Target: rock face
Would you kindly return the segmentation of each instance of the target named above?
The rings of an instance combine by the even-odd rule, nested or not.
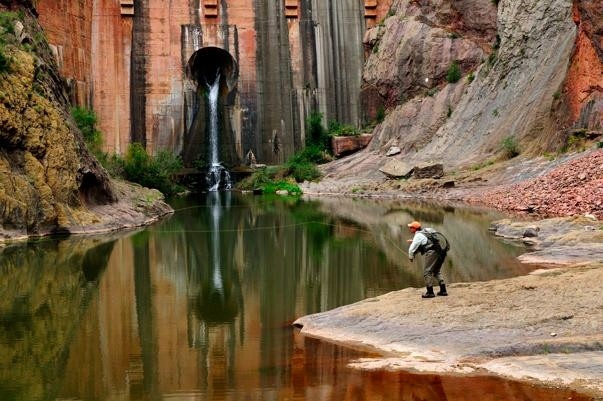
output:
[[[52,230],[93,220],[94,216],[86,213],[82,210],[83,203],[107,203],[115,200],[106,173],[88,153],[79,134],[67,122],[70,118],[66,111],[67,100],[64,96],[62,83],[56,72],[56,66],[44,42],[38,41],[33,45],[41,50],[35,53],[29,52],[17,42],[15,37],[6,32],[2,37],[9,42],[3,51],[10,61],[0,85],[1,100],[0,105],[0,144],[0,184],[2,188],[2,222],[5,229],[35,233]],[[35,20],[26,16],[24,29],[28,32],[30,37],[39,38]],[[11,23],[17,22],[17,16]]]
[[[63,79],[59,77],[54,59],[37,22],[28,9],[24,10],[15,5],[14,12],[4,14],[5,24],[20,27],[16,30],[4,30],[1,35],[4,43],[2,55],[5,62],[0,83],[0,239],[47,234],[57,232],[71,232],[107,224],[112,218],[103,218],[93,211],[94,208],[114,204],[118,198],[105,171],[87,150],[81,135],[75,126],[68,112],[67,88]],[[141,222],[148,217],[142,213],[137,221]],[[130,203],[123,210],[137,208]],[[114,221],[115,225],[108,229],[120,227],[119,223]],[[25,43],[19,43],[24,38],[31,38]],[[162,213],[170,212],[168,207]]]
[[[447,170],[501,157],[503,151],[502,140],[513,137],[522,153],[528,155],[557,150],[567,142],[572,129],[599,131],[602,124],[601,97],[603,90],[602,56],[600,34],[603,11],[600,2],[581,0],[573,3],[561,0],[517,2],[501,0],[496,7],[490,0],[454,2],[445,0],[419,2],[399,0],[391,8],[396,13],[365,35],[365,44],[373,49],[364,71],[363,94],[379,97],[381,105],[390,108],[385,120],[375,128],[373,140],[366,150],[351,156],[349,160],[333,162],[328,168],[330,176],[342,178],[349,176],[375,177],[374,172],[386,162],[385,153],[394,145],[403,151],[397,157],[413,164],[425,161],[441,161]],[[462,78],[457,83],[449,82],[446,76],[451,60],[458,60]],[[355,165],[364,170],[348,168]]]

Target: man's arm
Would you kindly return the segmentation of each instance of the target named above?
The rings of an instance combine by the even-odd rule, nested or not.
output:
[[[427,237],[423,234],[416,232],[414,236],[411,244],[409,248],[409,259],[412,261],[416,252],[421,245],[426,245],[427,243]]]

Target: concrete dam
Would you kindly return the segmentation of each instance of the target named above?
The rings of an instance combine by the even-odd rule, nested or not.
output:
[[[322,113],[323,120],[358,125],[370,118],[360,108],[361,75],[366,53],[362,43],[366,29],[379,23],[388,13],[392,0],[171,0],[87,0],[73,1],[39,0],[36,9],[62,73],[68,79],[71,103],[95,110],[104,139],[104,150],[123,154],[130,142],[142,143],[150,154],[166,149],[182,156],[187,167],[207,160],[209,143],[206,135],[209,111],[207,101],[208,87],[218,75],[219,161],[227,166],[239,165],[249,151],[253,152],[258,163],[279,164],[305,145],[305,119],[314,111]]]

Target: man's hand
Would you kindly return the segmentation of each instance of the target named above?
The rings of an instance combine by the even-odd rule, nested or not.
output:
[[[411,243],[414,241],[411,239],[407,239],[406,241],[407,243]]]

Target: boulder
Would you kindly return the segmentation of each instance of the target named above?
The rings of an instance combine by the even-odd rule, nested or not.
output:
[[[400,148],[396,146],[391,146],[393,147],[390,147],[386,154],[387,157],[392,156],[401,153],[401,149]]]
[[[334,157],[340,157],[348,154],[353,153],[366,147],[370,142],[372,138],[372,134],[364,134],[356,136],[337,136],[331,138],[331,144]]]
[[[441,163],[434,164],[423,164],[413,167],[413,177],[418,179],[425,178],[440,178],[444,175],[443,164]]]
[[[390,159],[378,170],[390,178],[403,178],[408,177],[413,173],[413,168],[406,163],[397,159]]]

